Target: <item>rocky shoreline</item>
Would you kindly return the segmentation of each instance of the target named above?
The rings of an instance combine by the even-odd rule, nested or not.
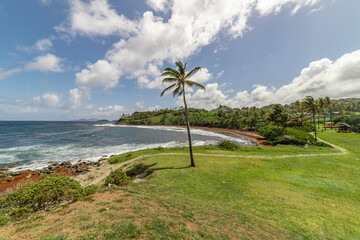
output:
[[[49,174],[54,173],[66,176],[74,176],[90,172],[104,164],[107,160],[108,156],[106,154],[97,161],[93,162],[87,161],[83,161],[79,160],[77,163],[73,164],[69,161],[58,163],[53,163],[48,166],[41,169],[35,170],[6,171],[0,172],[0,194],[7,190],[11,190],[16,189],[26,183],[34,181],[38,181],[41,174]]]

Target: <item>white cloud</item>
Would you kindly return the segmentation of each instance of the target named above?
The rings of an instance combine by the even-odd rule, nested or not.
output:
[[[230,0],[226,1],[218,0],[207,1],[203,0],[186,1],[180,0],[147,0],[148,5],[157,11],[171,11],[171,16],[166,20],[155,15],[150,11],[145,12],[142,18],[132,21],[122,15],[118,15],[114,9],[108,4],[107,0],[94,0],[86,2],[76,0],[71,2],[69,21],[58,29],[76,34],[95,36],[104,36],[116,33],[122,37],[105,55],[104,59],[98,61],[94,64],[90,64],[77,75],[77,82],[82,83],[81,77],[98,76],[98,69],[95,65],[100,63],[108,65],[107,70],[112,77],[110,85],[107,81],[100,81],[96,84],[89,84],[89,88],[93,85],[107,88],[116,86],[120,77],[124,75],[129,78],[137,78],[140,87],[159,88],[161,79],[157,78],[160,72],[152,70],[162,68],[165,61],[172,63],[180,59],[184,59],[198,52],[205,46],[213,42],[220,31],[224,30],[233,38],[242,36],[249,28],[247,24],[248,18],[256,11],[263,15],[279,12],[284,6],[293,7],[293,12],[303,6],[313,6],[321,0],[277,0],[273,1],[263,0]]]
[[[170,5],[170,1],[168,0],[146,0],[146,2],[150,7],[156,11],[162,11],[162,12],[166,11],[169,5]]]
[[[20,68],[12,69],[7,71],[3,71],[0,67],[0,80],[6,79],[7,78],[16,73],[20,72],[21,70]]]
[[[200,89],[198,90],[193,94],[186,94],[187,101],[188,105],[194,107],[199,108],[212,109],[216,108],[219,104],[222,104],[226,102],[228,98],[228,96],[223,93],[219,88],[218,90],[218,86],[217,82],[212,84],[207,84],[206,87],[205,85],[206,89],[205,91]],[[178,105],[183,106],[183,99],[179,98],[177,102]]]
[[[46,39],[41,39],[36,42],[33,46],[18,46],[17,48],[18,50],[22,50],[27,52],[38,51],[42,52],[47,51],[51,49],[53,45],[51,40],[48,38],[44,38]]]
[[[130,21],[126,17],[122,15],[118,15],[114,9],[108,4],[107,0],[94,0],[86,2],[79,0],[72,0],[68,2],[71,4],[70,13],[67,23],[59,26],[55,28],[58,32],[66,32],[75,35],[77,34],[90,36],[103,35],[101,36],[116,35],[124,35],[126,36],[132,32],[136,31],[136,22]]]
[[[213,109],[219,105],[227,105],[231,107],[256,106],[263,106],[274,103],[281,103],[283,104],[290,103],[296,100],[300,100],[310,95],[316,98],[328,96],[331,98],[337,98],[360,97],[360,50],[343,55],[335,61],[326,58],[316,61],[310,63],[308,67],[304,68],[299,76],[293,79],[291,83],[284,85],[278,89],[271,87],[256,84],[251,92],[245,91],[237,92],[235,96],[231,97],[223,93],[219,88],[217,83],[207,85],[205,92],[200,90],[196,91],[193,95],[187,94],[188,101],[190,106],[209,109]],[[176,103],[182,105],[181,100]]]
[[[48,93],[45,93],[41,96],[33,97],[33,102],[36,106],[37,105],[50,108],[55,108],[60,106],[60,98],[58,94],[56,93],[50,92],[46,92]]]
[[[90,89],[96,87],[103,87],[107,89],[113,88],[117,86],[119,77],[121,76],[121,74],[116,66],[117,65],[112,64],[105,60],[98,60],[95,64],[89,65],[87,69],[85,69],[80,72],[76,74],[76,82],[79,87],[85,89]]]
[[[39,40],[35,43],[34,48],[39,51],[48,51],[53,45],[51,40],[49,39],[41,39]]]
[[[82,106],[82,94],[80,90],[76,88],[73,89],[69,90],[69,97],[68,101],[65,106],[65,108],[74,109],[76,109]]]
[[[143,110],[145,107],[145,103],[142,101],[138,101],[140,102],[136,102],[136,109],[139,110]]]
[[[25,65],[25,69],[29,71],[33,71],[52,72],[61,72],[65,70],[63,70],[62,61],[64,60],[52,54],[48,53],[48,54],[36,57],[33,62],[31,62]]]
[[[101,119],[106,119],[111,120],[118,119],[124,111],[126,111],[125,107],[120,105],[114,105],[112,106],[100,107],[91,113],[90,116],[93,117]]]
[[[224,71],[223,69],[222,71],[217,73],[216,78],[217,79],[221,77],[223,75]]]
[[[321,6],[317,8],[315,8],[309,11],[308,14],[309,15],[314,13],[319,12],[324,9],[324,5]]]
[[[313,6],[320,2],[319,0],[270,0],[272,1],[266,0],[258,0],[256,6],[256,10],[258,10],[259,11],[261,15],[266,15],[272,13],[277,13],[281,11],[283,7],[292,7],[292,9],[291,13],[294,14],[302,7],[307,6]]]

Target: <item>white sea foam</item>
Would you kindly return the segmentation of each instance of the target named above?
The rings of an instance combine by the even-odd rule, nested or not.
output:
[[[160,147],[165,147],[188,146],[188,141],[171,141],[169,142],[162,142],[147,144],[125,144],[102,146],[92,146],[90,147],[75,143],[67,144],[59,146],[52,146],[45,144],[15,147],[0,149],[0,164],[4,166],[13,165],[17,167],[11,170],[29,169],[40,169],[50,164],[49,161],[54,162],[60,162],[69,161],[75,164],[78,160],[89,161],[96,161],[104,155],[115,155],[127,152],[150,148]],[[240,136],[229,135],[225,133],[209,131],[201,129],[192,129],[192,135],[208,136],[209,139],[202,137],[202,140],[193,140],[193,145],[196,146],[215,144],[223,140],[227,140],[235,142],[241,145],[253,145],[252,141],[244,137]],[[111,124],[97,124],[93,126],[100,127],[135,128],[150,129],[160,131],[167,131],[184,133],[184,140],[187,139],[186,134],[186,128],[180,127],[156,126],[127,126]]]
[[[170,147],[187,146],[189,142],[185,141],[173,141],[165,143],[139,144],[123,144],[114,146],[102,147],[96,147],[86,148],[76,147],[73,145],[67,145],[60,147],[55,147],[53,148],[49,147],[39,150],[43,157],[36,161],[32,161],[28,163],[24,163],[12,169],[13,171],[20,170],[31,170],[40,169],[44,167],[49,165],[49,161],[54,162],[60,162],[69,161],[74,164],[78,162],[80,156],[82,161],[95,161],[99,160],[102,156],[107,155],[107,156],[120,154],[128,152],[151,148],[162,147]],[[208,141],[195,140],[193,143],[194,146],[210,145],[214,145],[218,143],[216,140],[206,140]],[[1,164],[11,163],[11,161],[4,161],[0,161]]]
[[[192,128],[191,130],[191,134],[193,134],[212,137],[217,137],[243,145],[253,145],[253,140],[247,138],[239,135],[240,136],[234,137],[236,136],[229,136],[229,135],[218,132],[207,130]],[[112,127],[133,128],[139,128],[146,129],[159,130],[177,132],[181,132],[186,133],[188,129],[181,127],[159,126],[157,126],[129,125],[105,124],[97,124],[93,126]]]

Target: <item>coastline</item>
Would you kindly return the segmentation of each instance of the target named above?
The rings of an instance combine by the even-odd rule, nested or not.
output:
[[[268,145],[265,139],[265,138],[252,131],[238,130],[234,129],[218,128],[207,127],[197,126],[190,126],[191,129],[201,129],[216,132],[223,132],[230,133],[236,135],[240,135],[248,138],[251,140],[256,142],[259,146],[264,147],[268,147],[273,145]],[[139,126],[148,126],[161,127],[161,126],[165,127],[169,127],[186,128],[186,126],[184,125],[141,125],[121,124],[116,124],[115,122],[115,125],[134,126],[134,127]]]
[[[40,170],[31,170],[9,171],[4,171],[0,172],[0,194],[15,190],[26,183],[34,181],[38,181],[41,174],[47,174],[54,173],[62,175],[71,176],[78,180],[82,179],[80,176],[93,171],[100,168],[107,168],[107,154],[97,161],[93,162],[79,162],[75,164],[71,164],[70,162],[52,163],[49,162],[49,165]],[[191,126],[192,129],[199,129],[216,132],[229,133],[235,135],[240,135],[247,138],[259,146],[268,146],[265,141],[263,137],[254,132],[230,129],[216,128],[195,126]],[[176,125],[144,125],[147,126],[153,126],[155,127],[160,126],[169,127],[186,128],[186,126]],[[125,125],[128,126],[144,126],[142,125]]]

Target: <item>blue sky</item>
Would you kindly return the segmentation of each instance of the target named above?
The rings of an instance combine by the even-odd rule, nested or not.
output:
[[[190,69],[197,66],[203,68],[193,79],[206,86],[206,91],[187,89],[187,98],[190,106],[209,109],[215,108],[220,104],[236,107],[256,105],[261,106],[271,103],[288,103],[309,95],[316,97],[329,96],[333,98],[360,97],[360,31],[358,31],[360,2],[355,0],[226,0],[196,0],[192,1],[176,0],[132,0],[126,1],[104,0],[74,0],[70,1],[50,0],[0,1],[0,120],[69,120],[83,118],[116,119],[123,113],[169,107],[182,106],[182,101],[169,95],[163,97],[159,96],[163,87],[160,75],[165,67],[173,67],[176,60],[187,61]]]

